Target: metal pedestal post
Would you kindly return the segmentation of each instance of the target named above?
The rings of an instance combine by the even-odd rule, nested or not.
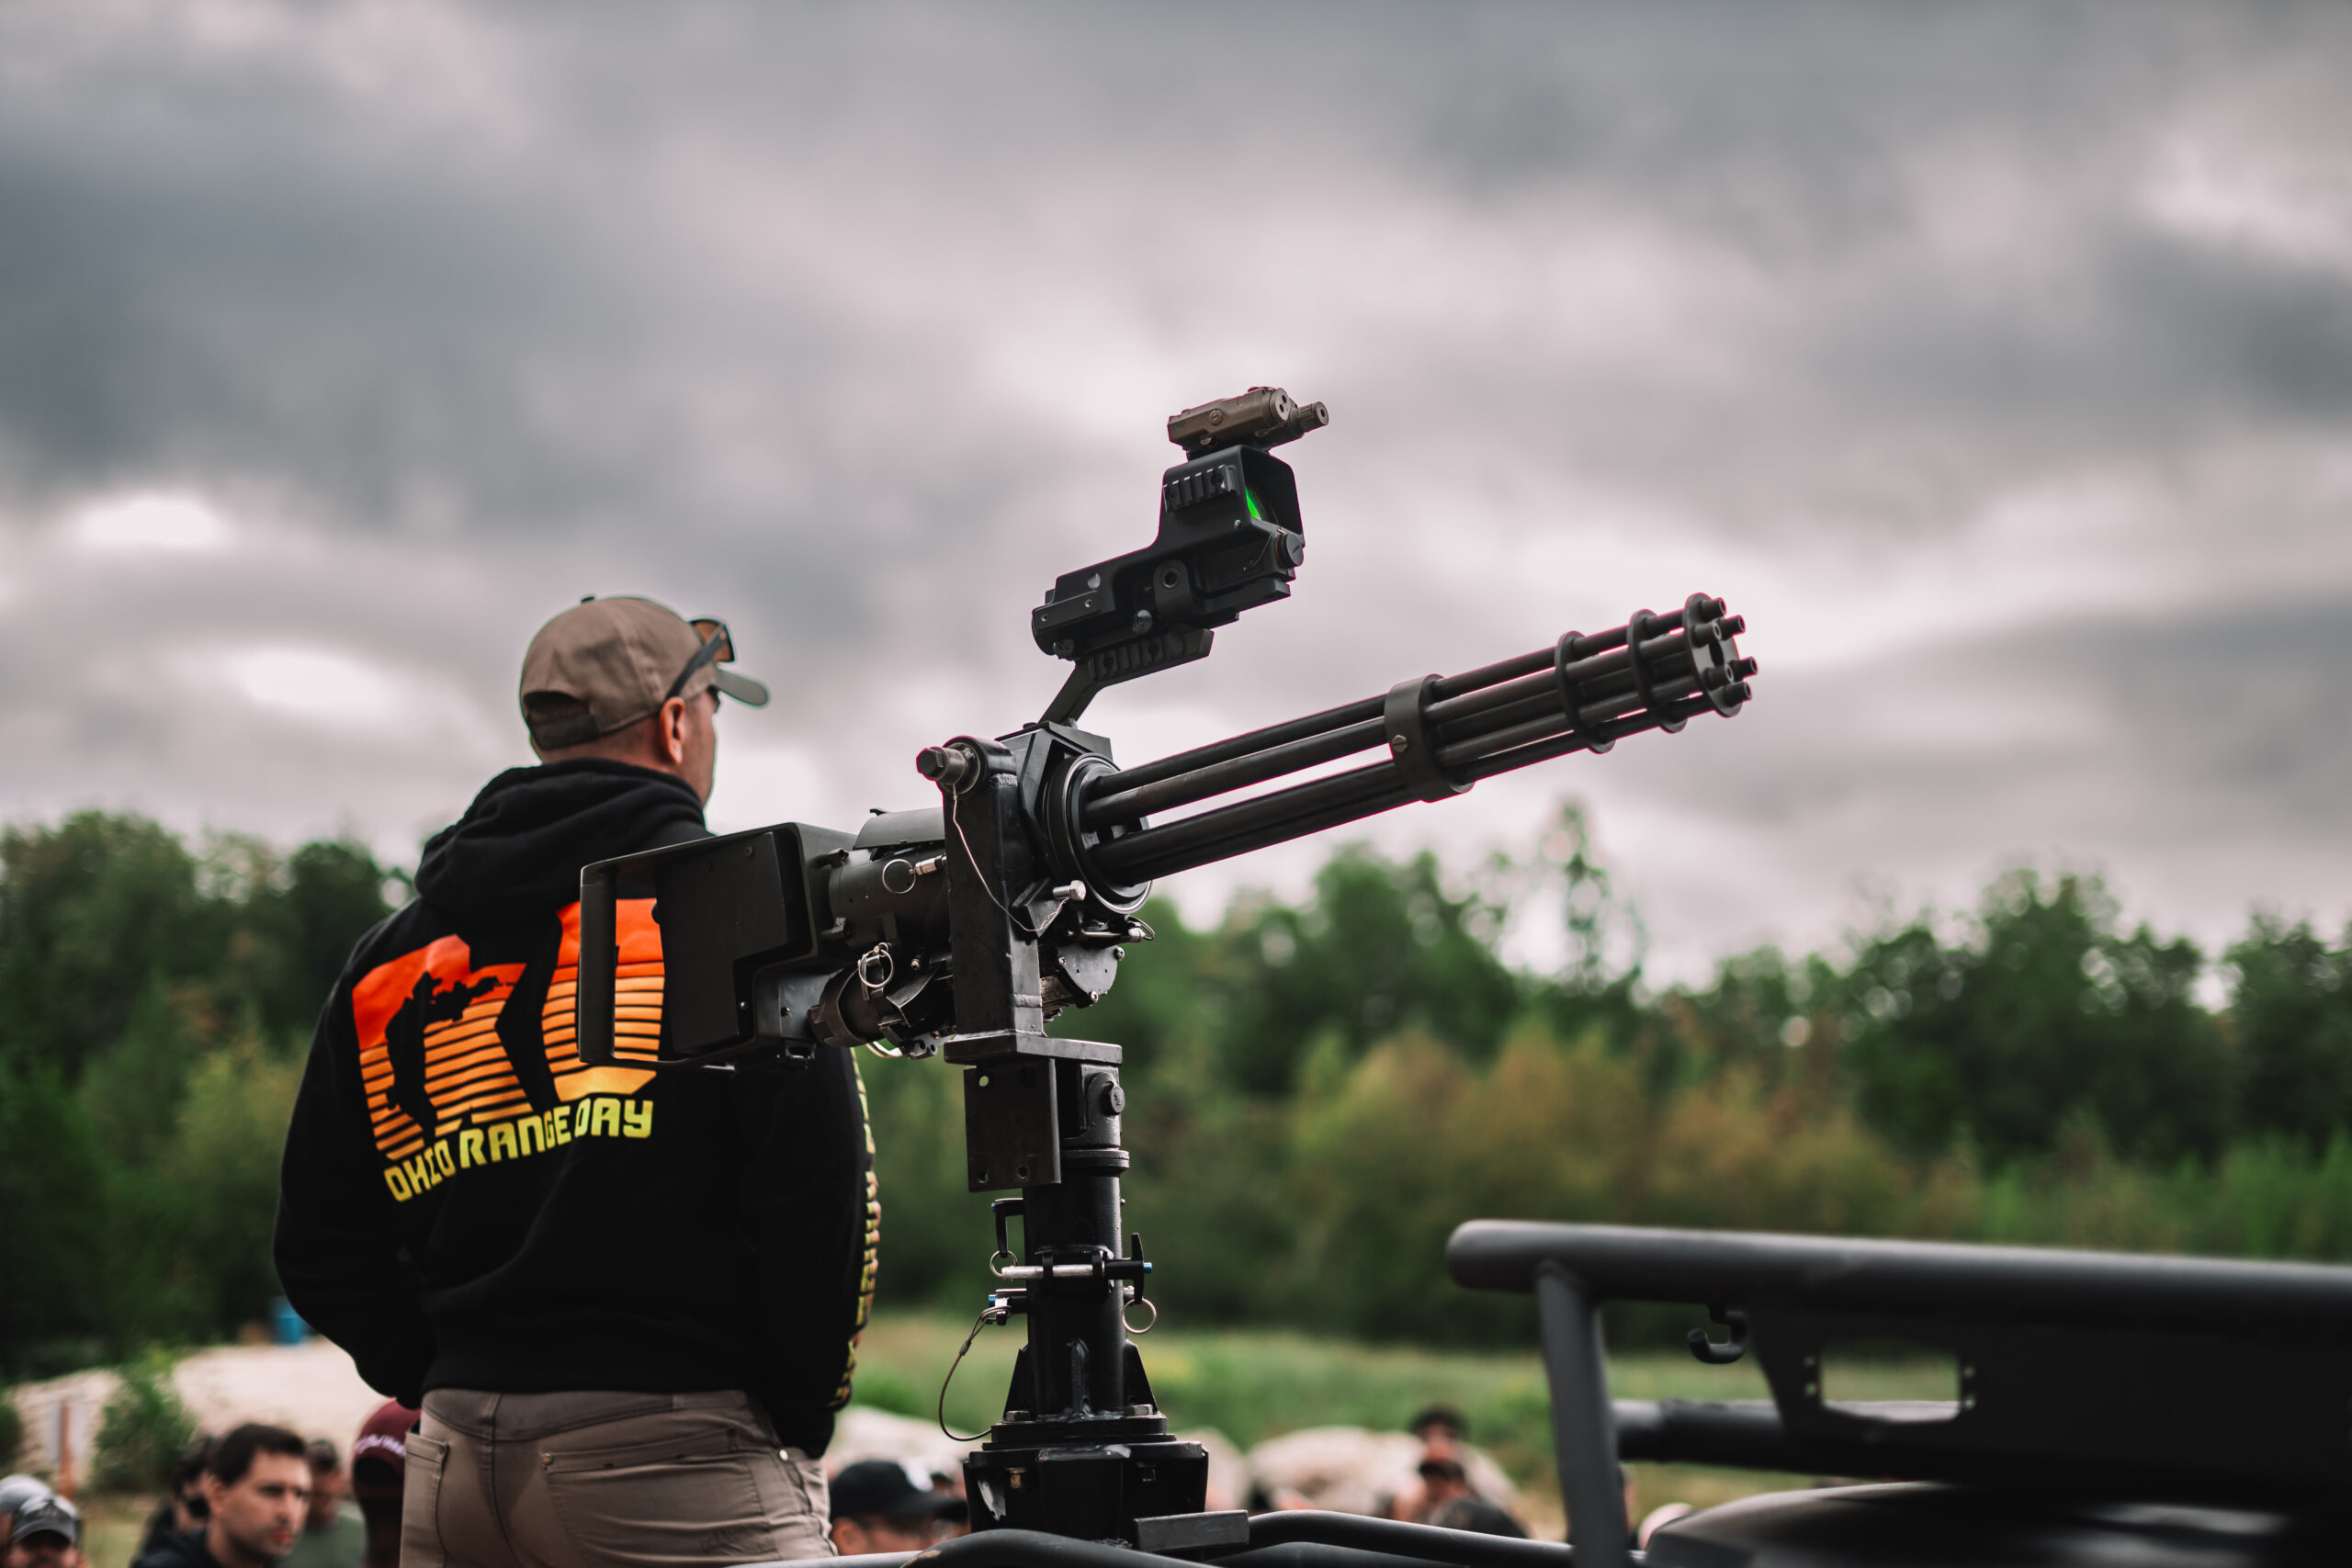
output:
[[[1534,1290],[1550,1396],[1561,1494],[1569,1517],[1569,1537],[1580,1568],[1616,1568],[1631,1560],[1598,1301],[1572,1272],[1549,1261],[1537,1269]]]

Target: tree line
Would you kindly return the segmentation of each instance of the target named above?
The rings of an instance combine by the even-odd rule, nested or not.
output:
[[[1643,975],[1639,913],[1615,896],[1572,810],[1527,854],[1464,866],[1338,847],[1300,898],[1248,894],[1200,929],[1159,900],[1106,1000],[1056,1027],[1128,1048],[1129,1219],[1159,1265],[1153,1295],[1191,1320],[1292,1323],[1373,1337],[1491,1341],[1524,1336],[1523,1303],[1469,1297],[1444,1283],[1439,1252],[1452,1224],[1477,1214],[1776,1228],[2352,1259],[2352,940],[2260,915],[2220,954],[2131,922],[2095,876],[2018,870],[1997,878],[1971,912],[1885,917],[1821,953],[1727,955],[1703,985],[1652,986]],[[315,1014],[353,941],[407,895],[399,874],[354,841],[315,841],[284,854],[248,838],[187,841],[140,818],[92,813],[0,832],[0,1209],[13,1253],[0,1303],[0,1371],[19,1376],[235,1331],[277,1294],[267,1248],[282,1130]],[[865,1061],[884,1201],[883,1300],[973,1306],[985,1287],[986,1201],[965,1190],[957,1083],[940,1063]],[[1513,963],[1513,931],[1539,936],[1555,960]]]
[[[0,1373],[31,1375],[110,1358],[143,1343],[208,1341],[260,1316],[277,1290],[268,1253],[281,1145],[311,1025],[354,941],[407,893],[400,875],[355,841],[314,841],[285,854],[253,838],[215,835],[196,845],[141,818],[85,811],[53,825],[0,830],[0,1233],[10,1238],[6,1289],[0,1291]]]
[[[1643,977],[1640,914],[1615,895],[1572,808],[1531,854],[1465,867],[1340,846],[1300,900],[1246,896],[1198,931],[1162,899],[1145,909],[1158,939],[1131,951],[1106,1000],[1056,1027],[1128,1048],[1129,1224],[1146,1234],[1161,1304],[1199,1318],[1298,1323],[1374,1337],[1526,1342],[1526,1303],[1453,1291],[1442,1275],[1442,1241],[1462,1219],[1490,1216],[1760,1228],[2352,1260],[2352,940],[2259,913],[2220,954],[2133,922],[2095,875],[2018,868],[1995,879],[1971,911],[1884,916],[1815,953],[1763,949],[1723,957],[1705,984],[1651,986]],[[886,1294],[978,1299],[982,1206],[962,1190],[956,1100],[944,1075],[893,1063],[866,1072],[883,1152]],[[1507,960],[1505,932],[1532,921],[1561,940],[1561,961],[1539,969]]]

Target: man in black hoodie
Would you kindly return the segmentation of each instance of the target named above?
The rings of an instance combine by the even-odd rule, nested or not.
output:
[[[648,899],[620,905],[616,1066],[586,1066],[572,1045],[581,864],[704,836],[719,693],[761,704],[765,689],[731,671],[728,631],[639,599],[587,600],[543,626],[525,656],[521,705],[541,765],[502,773],[423,853],[414,901],[360,940],[321,1018],[287,1140],[276,1239],[278,1275],[296,1311],[350,1353],[372,1387],[424,1412],[408,1443],[402,1563],[564,1568],[594,1562],[725,1563],[826,1554],[827,1500],[820,1467],[871,1298],[878,1214],[859,1079],[848,1053],[823,1052],[811,1066],[656,1070],[662,998],[662,937]]]

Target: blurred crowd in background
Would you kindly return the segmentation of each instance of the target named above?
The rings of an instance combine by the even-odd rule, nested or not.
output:
[[[37,1476],[17,1473],[0,1481],[0,1568],[398,1568],[408,1433],[418,1424],[418,1412],[389,1400],[371,1412],[345,1446],[266,1423],[242,1423],[220,1434],[202,1434],[179,1449],[133,1550],[94,1557],[78,1505]],[[1304,1434],[1259,1466],[1241,1465],[1213,1433],[1209,1507],[1267,1510],[1323,1506],[1522,1540],[1529,1535],[1514,1489],[1491,1459],[1470,1443],[1467,1418],[1452,1404],[1423,1408],[1408,1423],[1414,1454],[1408,1477],[1377,1456],[1394,1451],[1378,1435],[1329,1428]],[[830,1457],[831,1538],[842,1555],[921,1551],[970,1529],[961,1469],[916,1425],[865,1411]],[[1642,1536],[1681,1509],[1670,1504],[1636,1524]]]

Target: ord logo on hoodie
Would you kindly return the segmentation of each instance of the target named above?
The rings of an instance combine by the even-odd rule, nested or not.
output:
[[[653,1104],[633,1098],[651,1078],[660,1039],[663,979],[660,931],[649,899],[620,901],[616,909],[618,957],[615,1032],[616,1055],[650,1066],[590,1067],[580,1060],[573,1035],[580,917],[577,903],[563,908],[531,960],[474,967],[467,942],[447,935],[372,968],[353,986],[352,998],[360,1069],[374,1140],[391,1194],[401,1202],[469,1168],[540,1154],[584,1136],[650,1137]]]

